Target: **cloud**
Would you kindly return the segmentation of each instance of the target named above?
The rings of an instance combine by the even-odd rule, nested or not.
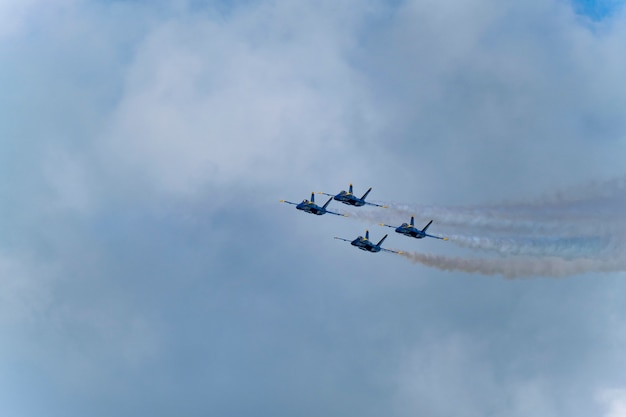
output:
[[[0,123],[0,206],[3,336],[12,344],[4,346],[0,384],[11,389],[10,404],[16,415],[39,415],[52,408],[70,415],[109,414],[113,403],[119,415],[221,412],[224,416],[262,410],[273,415],[312,414],[415,415],[418,411],[462,415],[597,415],[596,387],[623,385],[614,365],[622,356],[612,346],[625,318],[620,306],[621,276],[599,274],[563,280],[509,281],[424,269],[390,256],[366,254],[332,240],[332,236],[354,236],[364,231],[348,219],[309,216],[277,203],[280,198],[299,199],[314,191],[337,191],[353,181],[356,191],[374,187],[370,198],[415,203],[422,215],[457,206],[499,207],[565,187],[623,175],[624,102],[623,14],[592,24],[577,16],[567,3],[534,1],[514,5],[491,1],[467,5],[456,2],[267,2],[214,6],[200,2],[83,2],[68,3],[47,19],[34,4],[11,13],[20,26],[0,38],[4,66],[0,70],[6,123]],[[404,242],[417,250],[432,247],[430,242]],[[619,400],[607,400],[606,406],[618,410]],[[386,242],[393,248],[400,238],[391,235]],[[480,221],[501,221],[486,213]],[[450,221],[446,232],[463,226]]]
[[[39,321],[49,308],[51,303],[50,287],[51,283],[37,279],[42,271],[38,271],[34,268],[30,259],[23,259],[17,256],[3,253],[0,259],[0,317],[2,317],[2,325],[9,327],[15,325],[29,324]],[[44,272],[46,268],[41,268]]]
[[[565,3],[527,2],[521,7],[489,2],[464,10],[462,5],[452,2],[430,7],[428,2],[407,2],[390,30],[377,34],[379,48],[366,63],[378,82],[373,85],[384,104],[380,106],[393,133],[387,136],[391,149],[404,149],[394,157],[397,166],[419,164],[421,176],[410,177],[411,168],[401,177],[409,188],[413,179],[417,191],[458,196],[460,201],[483,202],[496,194],[498,200],[547,189],[548,183],[568,185],[584,182],[591,176],[616,176],[624,174],[613,152],[623,148],[622,133],[624,128],[621,102],[625,95],[623,89],[613,90],[617,80],[615,69],[626,67],[623,57],[610,52],[623,30],[622,18],[618,18],[599,35],[579,23]],[[438,192],[444,186],[453,192]],[[575,170],[570,168],[574,161],[579,161]],[[421,180],[428,173],[429,181]]]
[[[483,362],[478,362],[475,356],[482,348],[473,341],[458,335],[441,338],[443,339],[421,341],[418,348],[402,360],[398,378],[394,414],[403,416],[418,413],[433,415],[459,414],[467,417],[481,415],[483,409],[492,409],[498,405],[498,398],[492,394],[496,387],[492,370]],[[470,377],[474,383],[467,384]]]
[[[601,391],[598,395],[598,400],[605,406],[606,412],[602,415],[605,417],[622,417],[626,416],[626,390],[622,389],[607,389]]]
[[[344,27],[337,26],[336,18],[323,19],[325,5],[313,8],[308,4],[295,7],[264,3],[236,13],[226,22],[203,17],[185,17],[160,24],[139,44],[125,81],[124,93],[112,116],[111,123],[102,138],[104,155],[119,162],[116,166],[147,178],[159,187],[169,191],[194,189],[208,181],[212,183],[283,181],[293,175],[309,175],[322,161],[324,166],[340,162],[346,154],[352,128],[358,122],[365,122],[364,130],[376,120],[370,105],[362,100],[363,92],[359,74],[352,68],[345,55],[346,44],[335,40],[352,37],[352,21]],[[282,18],[284,14],[296,16],[296,20]]]
[[[40,19],[47,19],[72,9],[78,2],[77,0],[63,0],[52,3],[39,0],[3,0],[0,4],[0,40],[9,40],[13,37],[18,37],[31,30],[33,21],[40,21]]]

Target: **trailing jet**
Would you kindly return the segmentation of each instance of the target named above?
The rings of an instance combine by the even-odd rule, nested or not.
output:
[[[428,228],[432,223],[432,219],[422,230],[416,228],[414,224],[414,216],[411,215],[410,224],[404,223],[399,227],[389,225],[382,223],[379,225],[394,228],[397,233],[400,233],[410,237],[421,239],[425,237],[430,237],[443,240],[448,240],[448,238],[431,235],[426,232]]]
[[[289,204],[295,205],[297,209],[313,214],[318,215],[322,215],[327,213],[336,215],[341,216],[347,216],[347,215],[334,212],[330,211],[326,209],[329,204],[332,200],[332,197],[321,207],[314,203],[314,193],[311,193],[311,200],[304,200],[300,203],[295,203],[284,200],[279,201]]]
[[[339,194],[335,195],[321,192],[317,193],[332,196],[335,200],[343,203],[349,205],[360,207],[365,205],[369,205],[386,208],[387,206],[366,202],[365,199],[369,193],[373,189],[370,187],[361,198],[359,198],[353,194],[353,185],[349,183],[349,191],[342,190]]]
[[[369,239],[369,232],[367,229],[366,232],[365,237],[359,236],[356,239],[352,240],[336,237],[334,239],[342,240],[348,242],[362,250],[376,253],[377,252],[384,251],[397,254],[401,254],[404,252],[385,249],[380,246],[387,237],[389,235],[385,235],[377,244],[372,243]]]

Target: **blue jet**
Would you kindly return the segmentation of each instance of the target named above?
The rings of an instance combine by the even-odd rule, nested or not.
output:
[[[370,187],[361,198],[359,198],[353,194],[353,185],[349,183],[349,191],[342,190],[340,193],[335,195],[321,192],[317,193],[332,196],[335,200],[343,203],[349,205],[360,207],[365,205],[369,205],[386,208],[388,206],[366,202],[365,199],[369,193],[373,189]]]
[[[332,197],[321,207],[314,203],[314,193],[311,193],[311,200],[304,200],[300,203],[295,203],[284,200],[279,201],[289,204],[295,205],[297,209],[313,214],[318,215],[322,215],[327,213],[347,217],[347,215],[334,212],[330,211],[326,209],[329,204],[332,200]]]
[[[380,246],[387,237],[389,235],[385,235],[377,244],[372,243],[369,239],[369,232],[367,229],[366,232],[365,237],[359,236],[356,239],[352,240],[336,237],[334,239],[342,240],[348,242],[362,250],[375,253],[382,251],[399,254],[402,254],[403,252],[383,248]]]
[[[428,228],[432,223],[432,219],[422,230],[416,228],[414,224],[414,216],[411,215],[410,224],[404,223],[398,227],[389,225],[382,223],[379,225],[394,228],[396,232],[414,238],[421,239],[425,237],[429,237],[444,240],[448,240],[448,238],[431,235],[426,232]]]

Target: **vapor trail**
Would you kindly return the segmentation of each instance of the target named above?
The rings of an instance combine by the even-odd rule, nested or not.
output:
[[[405,252],[400,255],[414,262],[446,271],[461,271],[471,273],[477,273],[485,275],[501,275],[507,278],[536,277],[563,277],[592,272],[614,272],[626,270],[626,261],[623,257],[619,259],[583,258],[569,260],[557,257],[545,257],[541,258],[523,257],[494,259],[451,257],[413,252]]]
[[[610,247],[612,242],[605,238],[593,236],[566,237],[520,236],[509,236],[505,237],[473,235],[451,235],[447,235],[449,241],[463,247],[499,253],[503,255],[548,256],[556,256],[568,259],[584,256],[600,255]]]
[[[410,205],[389,203],[388,215],[398,218],[408,219],[411,215],[415,215],[417,219],[432,219],[438,224],[445,226],[454,226],[466,228],[480,228],[486,231],[507,231],[520,233],[569,234],[590,234],[600,231],[612,230],[617,225],[622,225],[626,223],[626,217],[623,209],[626,208],[626,203],[617,201],[610,201],[601,206],[577,203],[562,208],[546,207],[522,208],[513,206],[509,207],[455,207]]]
[[[386,203],[389,208],[384,210],[369,210],[355,209],[349,210],[350,218],[362,221],[398,225],[409,220],[410,216],[415,215],[416,226],[425,225],[430,219],[435,220],[428,232],[446,236],[452,244],[477,251],[499,253],[499,258],[452,257],[414,252],[406,252],[402,255],[415,262],[445,270],[454,270],[491,275],[498,274],[507,277],[541,276],[560,277],[590,272],[626,271],[626,177],[603,182],[591,184],[564,192],[559,192],[528,202],[462,207]]]

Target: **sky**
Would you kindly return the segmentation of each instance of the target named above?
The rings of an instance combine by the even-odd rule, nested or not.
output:
[[[522,2],[491,0],[248,1],[0,0],[0,414],[13,417],[64,416],[320,416],[442,416],[626,417],[626,329],[624,243],[626,123],[625,53],[626,11],[619,1],[530,0]],[[357,195],[373,187],[368,199],[391,207],[351,209],[332,201],[329,207],[351,216],[310,216],[278,200],[301,201],[315,191],[335,193],[353,183]],[[408,239],[376,224],[407,221],[412,213],[420,225],[435,219],[428,232],[450,236],[450,241]],[[390,232],[384,246],[405,251],[411,256],[362,252],[332,237],[354,238],[368,230],[375,241]]]

